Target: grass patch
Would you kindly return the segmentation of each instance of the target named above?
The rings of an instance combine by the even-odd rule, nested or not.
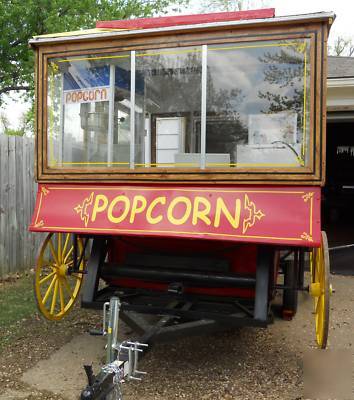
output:
[[[18,336],[21,324],[36,314],[37,310],[34,297],[33,288],[33,278],[32,274],[27,276],[23,276],[13,281],[4,282],[0,283],[0,349]]]

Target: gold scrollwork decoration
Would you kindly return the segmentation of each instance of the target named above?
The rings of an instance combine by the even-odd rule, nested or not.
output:
[[[248,217],[244,219],[243,224],[243,234],[245,234],[249,228],[253,227],[256,222],[256,220],[261,220],[265,215],[262,210],[257,210],[256,206],[254,202],[250,200],[247,194],[245,194],[244,201],[244,209],[248,211]]]
[[[34,227],[37,228],[43,227],[44,226],[44,222],[45,221],[41,220],[40,221],[35,223]]]
[[[300,238],[306,241],[313,242],[313,240],[312,236],[305,232],[304,231],[300,237],[302,237]]]
[[[306,49],[307,49],[307,45],[306,41],[302,41],[304,42],[299,42],[294,45],[295,50],[299,53],[305,53]]]
[[[46,187],[42,186],[41,188],[41,192],[42,192],[44,196],[47,196],[50,192]]]
[[[77,214],[79,214],[82,221],[84,221],[86,228],[88,225],[88,224],[90,216],[89,207],[92,203],[93,202],[94,192],[91,192],[90,196],[84,199],[82,203],[77,205],[74,209],[75,210]]]
[[[309,200],[313,198],[314,194],[314,192],[311,192],[304,194],[302,197],[304,201],[304,202],[308,202]]]

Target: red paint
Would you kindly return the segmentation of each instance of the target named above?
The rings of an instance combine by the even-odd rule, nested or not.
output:
[[[174,238],[137,237],[133,236],[115,237],[111,238],[109,245],[110,252],[109,257],[110,262],[120,265],[126,264],[126,256],[131,253],[138,254],[158,254],[182,256],[196,256],[223,259],[227,260],[230,265],[230,271],[239,274],[243,275],[255,274],[256,270],[257,245],[240,243],[233,243],[221,241],[206,241],[202,239],[185,239],[181,238],[177,240]]]
[[[228,261],[230,268],[229,272],[239,275],[255,276],[256,272],[257,245],[243,244],[236,244],[228,242],[214,241],[208,241],[197,239],[185,239],[163,238],[120,237],[112,238],[109,244],[109,261],[117,265],[116,269],[123,265],[127,264],[126,258],[128,254],[139,254],[144,261],[144,254],[154,254],[174,256],[191,256],[208,257],[218,259],[223,259]],[[185,293],[199,294],[204,295],[254,298],[254,289],[228,287],[218,288],[185,287]],[[146,281],[139,279],[117,278],[106,279],[107,283],[113,286],[146,289],[164,292],[168,291],[168,284],[159,282]]]
[[[245,186],[224,187],[220,186],[204,187],[185,187],[168,185],[160,186],[93,184],[48,184],[39,185],[36,206],[30,231],[55,231],[142,237],[164,237],[208,239],[208,240],[316,247],[320,245],[320,201],[321,191],[319,187],[295,186],[297,187]],[[203,210],[203,203],[197,203],[199,197],[210,206],[210,211],[207,215],[207,219],[197,218],[193,220],[195,210]],[[146,208],[141,212],[137,212],[132,220],[132,206],[137,198],[146,199]],[[162,197],[165,203],[156,203],[151,213],[156,223],[150,223],[146,213],[155,200]],[[126,217],[119,222],[115,221],[126,212]],[[226,216],[225,209],[234,220],[235,224]],[[184,202],[176,202],[176,198],[183,198]],[[99,196],[106,200],[106,208],[103,200],[99,201]],[[127,203],[116,200],[123,197]],[[188,214],[188,203],[192,208]]]
[[[139,29],[148,29],[182,25],[204,24],[207,23],[232,21],[258,19],[273,18],[275,14],[275,8],[269,8],[267,9],[251,10],[232,12],[209,13],[205,14],[184,15],[149,18],[142,18],[127,20],[99,21],[96,24],[96,28],[117,29],[126,29],[130,30]]]

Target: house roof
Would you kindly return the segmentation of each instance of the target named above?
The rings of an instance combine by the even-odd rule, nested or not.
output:
[[[354,77],[354,57],[331,56],[328,56],[328,73],[327,75],[329,79],[340,78],[347,78]]]

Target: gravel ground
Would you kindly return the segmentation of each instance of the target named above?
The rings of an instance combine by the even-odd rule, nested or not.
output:
[[[307,294],[301,293],[299,297],[299,310],[293,322],[278,320],[266,329],[244,328],[231,332],[193,337],[185,337],[171,343],[156,344],[141,362],[140,369],[149,372],[143,382],[132,382],[124,385],[124,400],[163,400],[180,398],[194,400],[222,400],[303,399],[303,389],[302,366],[304,352],[314,347],[314,325],[311,300]],[[65,397],[61,394],[55,395],[51,392],[40,390],[22,381],[22,375],[40,361],[52,356],[66,343],[99,323],[101,315],[85,310],[75,309],[63,323],[48,323],[35,318],[25,323],[23,327],[23,335],[14,343],[0,354],[0,400],[65,400],[77,397],[77,391]],[[329,349],[346,349],[352,354],[354,343],[354,277],[333,276],[332,282],[337,292],[332,296]],[[67,377],[61,375],[56,378],[67,391],[66,383],[76,363],[72,362],[73,353],[68,351],[66,370]],[[102,343],[98,340],[96,345],[102,347]]]
[[[37,315],[30,319],[19,321],[20,327],[20,333],[12,344],[1,349],[0,356],[0,400],[63,400],[63,397],[49,392],[35,390],[29,385],[22,382],[21,378],[23,373],[31,368],[41,360],[46,359],[79,334],[87,331],[98,324],[100,321],[100,316],[95,313],[75,308],[63,322],[50,322],[38,317]],[[58,377],[58,380],[63,378],[63,382],[66,377]],[[71,374],[70,367],[67,372]],[[70,360],[70,354],[67,359]]]
[[[171,344],[163,344],[156,346],[153,350],[142,362],[141,369],[150,373],[142,383],[126,385],[124,389],[127,400],[158,400],[179,398],[190,399],[236,400],[271,399],[288,400],[303,399],[303,355],[310,350],[316,350],[314,339],[314,321],[312,313],[312,301],[308,294],[299,293],[299,311],[292,321],[277,320],[266,329],[250,328],[242,328],[232,332],[182,339]],[[353,354],[354,340],[354,277],[332,276],[332,282],[337,291],[332,298],[329,349],[336,350],[348,349]]]

